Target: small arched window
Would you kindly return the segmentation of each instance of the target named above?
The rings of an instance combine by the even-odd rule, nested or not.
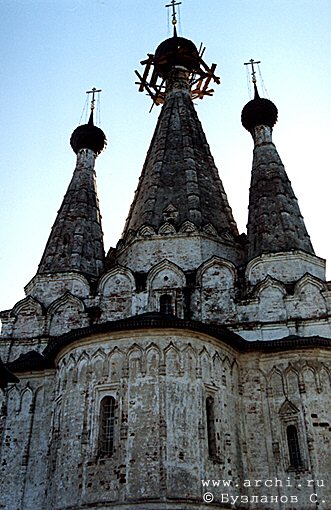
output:
[[[172,301],[172,296],[168,294],[162,294],[160,297],[160,312],[166,314],[173,314]]]
[[[216,457],[217,453],[216,440],[215,426],[214,405],[214,400],[212,396],[208,396],[206,400],[206,409],[207,427],[208,447],[209,457]]]
[[[297,429],[295,425],[289,425],[286,430],[288,447],[290,462],[290,467],[297,469],[301,467],[302,465],[299,443]]]
[[[101,400],[100,407],[100,421],[99,444],[99,452],[100,456],[104,457],[108,457],[112,455],[113,451],[114,443],[114,422],[115,400],[112,396],[106,396]]]

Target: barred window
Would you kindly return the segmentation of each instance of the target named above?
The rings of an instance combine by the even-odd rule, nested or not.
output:
[[[290,468],[300,468],[302,465],[299,443],[297,429],[295,425],[289,425],[286,430],[290,462]]]
[[[160,312],[166,314],[171,314],[173,313],[172,304],[172,296],[168,294],[162,294],[160,297]]]
[[[100,456],[105,457],[109,457],[113,454],[114,440],[114,422],[115,400],[112,396],[106,396],[101,400],[100,407],[100,421],[99,444],[99,452]]]
[[[209,456],[214,458],[217,454],[216,441],[215,427],[214,404],[214,400],[212,396],[208,396],[206,400],[206,410],[207,426],[208,448]]]

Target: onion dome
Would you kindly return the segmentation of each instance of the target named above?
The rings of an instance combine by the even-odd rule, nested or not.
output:
[[[155,68],[162,78],[167,79],[170,71],[173,66],[182,66],[191,72],[199,70],[199,53],[193,42],[188,39],[182,37],[178,37],[175,35],[174,37],[167,39],[160,44],[156,50],[154,58],[154,62]]]
[[[277,108],[274,103],[269,100],[264,98],[260,98],[255,82],[254,84],[255,94],[254,99],[248,102],[244,107],[242,111],[241,117],[241,121],[244,128],[251,132],[253,128],[259,125],[264,125],[268,126],[272,128],[275,124],[277,122],[278,112]]]
[[[82,149],[89,149],[95,152],[96,155],[99,155],[105,147],[107,142],[106,137],[104,133],[101,129],[94,125],[93,120],[93,110],[91,113],[88,123],[83,125],[78,126],[73,132],[70,139],[70,143],[72,148],[76,154]]]

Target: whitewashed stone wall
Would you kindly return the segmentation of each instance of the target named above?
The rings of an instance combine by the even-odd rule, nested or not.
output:
[[[322,501],[330,484],[327,477],[331,470],[328,452],[330,441],[329,395],[330,391],[330,356],[322,349],[268,353],[254,352],[242,354],[209,336],[188,331],[142,330],[85,338],[68,347],[59,355],[56,372],[22,374],[19,386],[9,388],[1,403],[0,508],[23,510],[94,508],[127,508],[127,501],[144,510],[203,509],[201,479],[232,480],[227,492],[235,497],[242,479],[294,478],[300,486],[300,505],[295,510],[312,510],[308,494],[318,492],[320,499],[319,510],[330,510]],[[248,340],[271,340],[291,336],[295,348],[296,337],[315,336],[330,338],[331,287],[324,279],[324,267],[322,259],[301,253],[264,256],[250,262],[244,270],[220,254],[211,256],[216,241],[199,245],[196,232],[192,232],[192,244],[182,243],[177,234],[170,241],[163,230],[164,244],[159,240],[160,251],[153,253],[153,242],[149,241],[126,253],[127,267],[115,265],[92,288],[84,277],[75,273],[36,276],[25,289],[28,296],[2,315],[1,358],[7,363],[31,351],[42,352],[49,339],[91,325],[159,311],[161,295],[171,296],[173,313],[178,317],[226,326]],[[105,394],[116,398],[115,449],[111,458],[98,458],[100,402]],[[300,472],[290,471],[285,425],[292,423],[297,426],[303,463]],[[206,397],[214,398],[216,450],[211,459],[208,452],[206,412]],[[324,487],[305,487],[305,479],[324,480]],[[221,491],[214,490],[216,508],[222,510]],[[246,488],[248,496],[263,494],[263,488]],[[191,263],[190,245],[197,258]],[[293,486],[281,493],[290,496]]]
[[[1,440],[0,453],[1,458],[0,465],[0,508],[7,510],[44,510],[45,495],[48,487],[48,452],[50,441],[51,426],[53,411],[54,387],[54,374],[50,372],[46,374],[26,374],[19,383],[8,388],[5,395],[0,391],[0,436]]]
[[[80,328],[96,322],[104,322],[121,319],[140,314],[160,310],[160,299],[163,293],[172,296],[172,313],[181,318],[187,318],[226,325],[248,340],[269,340],[282,338],[290,335],[331,337],[331,286],[322,279],[324,268],[323,261],[317,257],[297,252],[298,261],[296,265],[293,253],[259,257],[249,263],[244,276],[231,261],[215,256],[207,259],[193,271],[188,271],[183,257],[176,256],[178,263],[163,259],[151,267],[149,261],[136,274],[129,268],[116,266],[101,277],[96,292],[91,290],[85,278],[74,273],[66,275],[51,275],[50,279],[38,275],[27,287],[28,296],[15,305],[13,309],[2,314],[2,337],[18,339],[10,353],[10,361],[26,350],[23,344],[44,345],[48,335],[53,336],[61,335],[70,330]],[[139,273],[141,281],[136,280]],[[309,269],[311,273],[303,272]]]
[[[203,509],[201,479],[231,480],[231,487],[225,491],[235,496],[242,481],[275,478],[303,484],[301,490],[283,487],[282,495],[299,494],[300,502],[296,510],[312,510],[309,494],[317,492],[321,500],[328,497],[331,468],[327,445],[330,441],[331,419],[329,406],[331,355],[320,348],[318,355],[301,350],[278,353],[276,358],[272,353],[254,353],[240,354],[222,342],[207,335],[171,330],[145,330],[106,334],[83,339],[67,347],[58,357],[56,374],[49,372],[37,377],[23,376],[18,386],[9,389],[2,403],[0,505],[7,510],[90,508],[127,508],[127,501],[146,509]],[[111,458],[99,458],[98,447],[100,400],[107,395],[115,397],[115,448]],[[285,425],[293,422],[298,428],[304,467],[298,472],[290,470]],[[207,396],[213,396],[217,454],[211,458],[208,452],[206,401]],[[323,480],[324,487],[305,487],[306,479]],[[265,488],[247,488],[247,494],[263,495]],[[219,509],[225,508],[220,501],[222,489],[213,491]],[[167,507],[155,501],[159,498],[168,498]],[[328,506],[320,503],[320,510],[328,510]]]
[[[212,257],[217,256],[230,261],[236,265],[242,264],[243,254],[239,247],[235,247],[231,237],[222,239],[218,236],[214,228],[210,225],[206,225],[205,229],[205,233],[197,231],[196,227],[191,223],[192,228],[187,231],[188,221],[183,226],[183,231],[177,233],[172,225],[166,223],[167,229],[163,224],[157,234],[149,227],[144,226],[141,231],[131,239],[127,239],[127,246],[118,245],[118,260],[120,264],[135,271],[148,271],[154,266],[166,259],[178,265],[185,271],[197,269],[200,265]]]

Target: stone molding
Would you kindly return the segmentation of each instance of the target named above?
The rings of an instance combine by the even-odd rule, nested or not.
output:
[[[252,352],[276,352],[291,351],[299,349],[322,348],[331,348],[331,339],[316,336],[308,337],[289,336],[279,340],[263,341],[247,341],[226,328],[197,321],[185,320],[157,313],[147,313],[125,319],[99,324],[77,329],[58,337],[50,337],[48,344],[42,354],[31,352],[21,356],[16,360],[5,365],[10,371],[21,372],[32,370],[42,370],[54,366],[54,359],[62,349],[74,342],[86,337],[104,333],[144,329],[156,329],[189,330],[193,332],[206,334],[241,353]]]

